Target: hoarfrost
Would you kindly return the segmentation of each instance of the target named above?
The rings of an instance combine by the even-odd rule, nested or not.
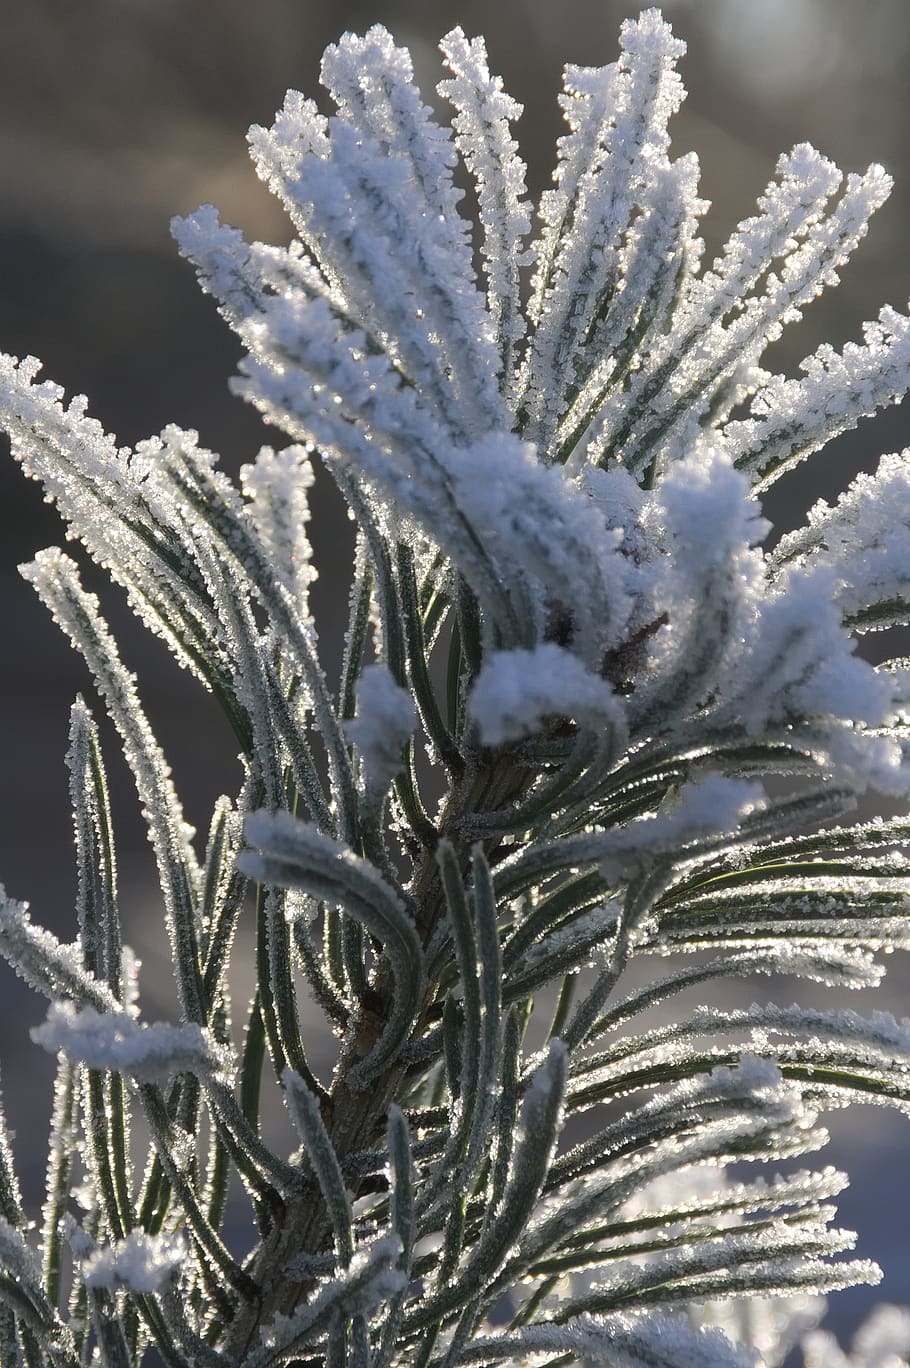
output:
[[[45,1023],[31,1030],[31,1038],[50,1052],[62,1051],[67,1057],[91,1068],[116,1070],[142,1081],[165,1081],[174,1074],[189,1072],[203,1075],[224,1073],[228,1066],[229,1056],[223,1047],[217,1046],[208,1033],[196,1024],[170,1025],[163,1023],[143,1024],[130,1014],[113,1012],[103,1013],[90,1006],[78,1008],[71,1002],[54,1002],[49,1008]]]
[[[125,1286],[136,1293],[149,1294],[158,1292],[175,1277],[186,1257],[186,1241],[181,1233],[150,1235],[143,1231],[136,1231],[112,1246],[99,1248],[87,1258],[83,1269],[86,1285],[92,1288],[114,1290]]]
[[[392,778],[402,769],[404,762],[404,749],[416,726],[417,714],[411,693],[397,685],[386,665],[375,664],[363,668],[356,690],[357,707],[356,716],[345,724],[345,733],[358,749],[363,767],[366,789],[376,792],[383,792]]]
[[[540,729],[547,718],[570,718],[595,730],[608,725],[623,729],[623,704],[606,680],[586,669],[577,656],[553,643],[544,643],[534,649],[495,653],[485,664],[473,687],[469,707],[483,744],[498,745]]]

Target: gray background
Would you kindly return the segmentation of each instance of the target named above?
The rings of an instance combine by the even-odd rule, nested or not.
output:
[[[562,61],[597,65],[615,58],[618,25],[637,5],[579,0],[421,0],[343,0],[335,5],[293,0],[0,0],[4,36],[0,58],[0,349],[41,355],[48,375],[91,398],[91,412],[126,443],[173,421],[195,428],[232,471],[265,440],[257,417],[225,391],[238,350],[168,238],[168,218],[210,200],[250,235],[286,241],[288,224],[248,166],[243,135],[251,121],[268,123],[289,85],[316,94],[319,55],[342,30],[384,21],[412,50],[426,99],[439,77],[434,43],[453,23],[486,34],[492,67],[527,110],[518,129],[534,196],[548,183],[559,122],[556,100]],[[906,246],[910,187],[908,72],[910,5],[904,0],[681,0],[663,8],[691,49],[682,66],[690,97],[674,124],[675,152],[696,149],[703,163],[703,194],[714,203],[705,228],[709,258],[768,181],[778,153],[807,138],[849,171],[879,159],[896,175],[896,189],[837,291],[825,296],[775,350],[778,367],[790,368],[823,339],[843,343],[887,301],[903,309],[910,287]],[[4,625],[0,658],[0,875],[13,895],[30,898],[36,917],[67,937],[72,934],[73,875],[64,765],[68,708],[77,689],[89,690],[84,669],[15,572],[17,563],[61,537],[56,516],[8,458],[0,463],[0,609]],[[118,595],[107,593],[104,604],[123,635],[128,662],[141,673],[143,698],[171,759],[190,820],[204,827],[213,796],[238,784],[234,747],[207,698],[126,618]],[[825,1160],[849,1163],[857,1182],[842,1204],[842,1221],[862,1229],[861,1250],[886,1265],[882,1296],[910,1302],[906,1164],[909,1124],[868,1108],[833,1120],[837,1148]],[[0,966],[0,1055],[20,1159],[33,1200],[40,1190],[51,1061],[30,1046],[27,1031],[44,1009]],[[108,737],[120,842],[121,881],[128,936],[144,959],[143,1002],[149,1017],[172,1011],[172,992],[151,861],[131,792]],[[812,498],[835,493],[855,470],[906,444],[907,413],[898,408],[847,437],[786,482],[766,510],[779,526],[793,525]],[[330,669],[335,670],[346,587],[347,530],[331,490],[319,483],[313,530],[322,575],[314,595]],[[847,1328],[877,1294],[860,1290],[836,1298],[836,1323]],[[907,971],[894,973],[879,1005],[906,1012]]]

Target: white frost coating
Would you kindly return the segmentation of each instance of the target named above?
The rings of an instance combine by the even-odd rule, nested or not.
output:
[[[270,130],[254,124],[249,130],[248,140],[252,157],[258,173],[271,190],[282,197],[298,229],[303,226],[298,220],[295,201],[290,193],[301,161],[308,155],[327,157],[329,152],[328,121],[318,110],[314,101],[293,90],[289,90]]]
[[[362,39],[349,33],[325,52],[321,77],[339,107],[339,117],[330,121],[331,158],[349,189],[350,134],[372,154],[362,162],[363,185],[380,209],[374,221],[378,241],[388,234],[381,267],[394,273],[399,256],[405,268],[405,279],[414,279],[429,344],[440,351],[435,369],[446,370],[459,399],[458,423],[467,434],[477,430],[474,408],[483,425],[496,425],[504,413],[496,389],[492,322],[474,276],[468,225],[455,210],[462,193],[453,186],[452,169],[457,160],[449,129],[435,123],[412,80],[412,64],[408,50],[396,47],[388,31],[375,24]],[[396,304],[399,317],[408,318],[413,329],[416,314],[403,299]],[[379,258],[375,256],[367,271],[373,275]]]
[[[796,1123],[806,1126],[816,1119],[804,1103],[798,1087],[783,1078],[773,1060],[745,1052],[735,1066],[720,1065],[706,1072],[700,1072],[655,1095],[636,1110],[635,1120],[638,1124],[645,1117],[700,1115],[702,1119],[719,1116],[732,1125],[736,1115],[759,1114],[765,1122]],[[688,1038],[694,1031],[668,1027],[645,1036],[640,1047],[632,1055],[636,1067],[680,1063],[686,1058],[686,1046],[679,1041],[680,1034]],[[621,1077],[627,1061],[602,1064],[598,1072],[605,1076]],[[710,1057],[723,1057],[723,1047],[711,1052]]]
[[[602,516],[608,529],[616,529],[622,533],[622,548],[626,555],[636,560],[650,559],[654,549],[644,534],[641,526],[643,514],[649,502],[647,495],[624,467],[616,466],[606,470],[584,463],[579,469],[578,486],[587,493]]]
[[[825,1263],[819,1256],[830,1256],[851,1248],[856,1240],[852,1233],[829,1228],[811,1218],[792,1227],[727,1231],[706,1242],[663,1251],[647,1264],[617,1269],[598,1287],[634,1302],[638,1295],[665,1281],[694,1279],[707,1292],[712,1291],[712,1276],[722,1279],[731,1268],[742,1272],[743,1291],[766,1291],[775,1294],[786,1290],[788,1277],[812,1279],[819,1288],[845,1286],[844,1278],[851,1281],[857,1270],[849,1264]],[[822,1220],[830,1219],[831,1212],[821,1209]],[[570,1313],[577,1307],[571,1301],[565,1312]]]
[[[449,245],[459,254],[452,271],[469,279],[471,274],[465,246],[465,228],[454,211],[463,194],[452,185],[451,172],[456,160],[449,129],[434,123],[417,87],[413,83],[413,64],[409,50],[395,45],[392,35],[380,24],[373,24],[363,37],[349,32],[324,50],[319,77],[337,106],[340,117],[350,123],[363,137],[374,139],[381,155],[400,158],[409,166],[416,186],[426,199],[426,212],[437,218],[436,232],[449,235]]]
[[[186,1241],[181,1233],[150,1235],[138,1229],[112,1246],[99,1248],[87,1258],[83,1266],[83,1274],[88,1288],[113,1290],[125,1287],[136,1293],[149,1294],[158,1292],[175,1277],[186,1256]]]
[[[471,443],[456,442],[430,392],[402,384],[400,365],[367,331],[340,316],[330,301],[298,287],[271,294],[260,279],[261,245],[246,246],[235,230],[225,229],[206,211],[179,226],[180,249],[195,262],[204,288],[214,294],[249,349],[236,388],[295,437],[318,444],[326,456],[360,478],[396,511],[411,518],[458,563],[490,617],[516,645],[543,634],[546,621],[543,603],[548,596],[573,608],[575,650],[592,662],[621,636],[630,608],[622,589],[622,569],[615,544],[587,500],[558,470],[541,467],[534,448],[500,425]],[[587,584],[589,592],[579,598],[577,585]]]
[[[192,963],[194,955],[191,940],[200,872],[191,843],[193,830],[185,821],[166,760],[142,709],[134,675],[124,667],[96,596],[83,590],[75,563],[57,549],[39,553],[30,564],[20,567],[20,574],[34,586],[60,626],[87,661],[122,739],[125,755],[133,775],[156,858],[178,969],[178,983],[186,1015],[198,1020],[202,1013]]]
[[[37,1286],[41,1285],[42,1273],[40,1261],[20,1233],[4,1218],[0,1216],[0,1270],[9,1271],[25,1283]]]
[[[355,313],[370,329],[394,339],[413,376],[427,394],[434,394],[441,413],[457,432],[476,435],[479,428],[497,426],[505,414],[495,383],[496,359],[492,323],[473,278],[467,231],[455,212],[451,168],[454,156],[448,131],[435,126],[410,79],[410,58],[378,24],[362,39],[349,35],[327,52],[323,75],[339,106],[339,117],[320,122],[307,102],[298,101],[280,117],[272,131],[255,130],[253,141],[260,172],[288,202],[305,242],[314,249],[329,279],[341,283]]]
[[[571,132],[560,140],[556,190],[545,193],[540,207],[544,223],[531,312],[537,326],[528,361],[525,401],[534,421],[530,430],[546,444],[561,413],[566,382],[573,379],[573,363],[591,323],[616,288],[621,270],[620,245],[643,184],[651,180],[651,168],[665,162],[668,143],[667,124],[686,92],[673,66],[686,49],[654,9],[621,26],[621,60],[613,67],[600,70],[567,66],[562,104]]]
[[[363,668],[356,689],[356,716],[345,724],[345,733],[358,749],[363,767],[365,786],[368,792],[383,793],[392,779],[402,768],[404,763],[403,751],[416,726],[417,716],[415,704],[410,693],[396,684],[388,668],[380,663]]]
[[[661,1231],[671,1241],[685,1232],[691,1239],[698,1228],[708,1233],[720,1227],[735,1228],[742,1223],[743,1214],[759,1207],[774,1210],[790,1205],[800,1210],[839,1192],[847,1185],[846,1176],[831,1169],[822,1174],[805,1172],[767,1183],[760,1180],[747,1186],[730,1184],[722,1169],[692,1166],[651,1183],[626,1204],[622,1215],[627,1219],[645,1214],[665,1213],[668,1222]],[[819,1321],[826,1307],[823,1297],[796,1294],[791,1296],[738,1298],[692,1303],[687,1308],[687,1317],[693,1328],[714,1328],[724,1332],[732,1343],[759,1351],[762,1368],[779,1368],[791,1348]]]
[[[510,387],[514,381],[511,372],[513,344],[525,334],[525,322],[521,312],[521,282],[518,268],[531,262],[533,254],[521,252],[521,242],[530,231],[530,206],[525,199],[525,169],[508,125],[520,116],[523,107],[503,92],[501,77],[491,77],[483,38],[467,39],[460,28],[454,28],[439,44],[454,78],[438,83],[438,92],[455,106],[456,143],[475,181],[483,234],[481,249],[486,272],[488,305],[497,325],[503,364],[503,383]]]
[[[371,863],[361,859],[341,843],[327,837],[310,824],[303,823],[288,812],[257,811],[247,815],[244,821],[244,836],[249,843],[280,859],[299,862],[302,868],[310,868],[314,871],[330,870],[341,888],[349,881],[351,888],[368,903],[383,902],[403,915],[404,907],[398,896]],[[255,878],[255,854],[244,850],[238,858],[238,867]]]
[[[861,419],[902,398],[910,382],[910,320],[887,305],[880,312],[878,322],[864,324],[864,345],[848,343],[839,354],[827,343],[799,365],[806,378],[794,381],[776,375],[761,388],[751,404],[749,419],[728,423],[723,433],[738,467],[757,477],[762,488],[840,433],[857,426]]]
[[[620,537],[607,530],[588,500],[556,469],[542,466],[532,445],[508,434],[498,434],[458,454],[455,481],[456,495],[470,525],[506,564],[512,583],[527,582],[529,575],[543,593],[567,609],[572,621],[574,650],[590,665],[598,661],[601,651],[620,640],[631,606],[623,591],[623,565],[616,548]],[[542,614],[536,635],[541,635],[547,619]],[[586,585],[587,593],[578,595],[578,585]]]
[[[672,668],[678,676],[686,674],[687,664],[679,655],[700,657],[710,650],[710,668],[722,671],[727,651],[739,648],[742,635],[748,628],[763,589],[764,573],[761,552],[755,547],[771,529],[750,493],[747,480],[732,465],[723,449],[697,450],[674,465],[660,482],[642,515],[646,528],[665,553],[655,570],[654,609],[667,615],[666,629],[655,638],[654,660],[658,671]],[[691,640],[693,629],[699,637]]]
[[[762,518],[758,504],[751,496],[746,478],[733,469],[729,457],[723,450],[709,450],[696,452],[675,464],[658,485],[652,518],[664,526],[669,546],[678,552],[676,576],[697,584],[718,567],[726,568],[734,558],[742,556],[744,565],[734,559],[731,574],[742,573],[756,558],[749,548],[760,542],[770,529],[770,524]]]
[[[264,545],[271,555],[275,568],[305,618],[309,615],[308,596],[310,587],[317,577],[317,571],[312,562],[312,550],[305,529],[310,517],[308,492],[313,482],[313,470],[309,455],[303,448],[291,446],[277,453],[270,446],[261,448],[254,463],[245,465],[240,470],[241,485],[251,502],[253,518]]]
[[[187,617],[204,636],[212,664],[224,646],[217,620],[193,581],[193,540],[206,534],[198,526],[190,533],[184,511],[169,484],[164,453],[176,440],[189,449],[192,435],[166,428],[163,440],[155,439],[139,444],[135,451],[122,447],[85,413],[85,400],[77,395],[64,409],[62,389],[50,382],[38,383],[39,365],[33,358],[0,357],[0,411],[12,439],[13,453],[27,475],[39,480],[77,538],[127,592],[132,609],[147,627],[165,640],[179,663],[209,685],[186,644]]]
[[[83,1262],[91,1256],[97,1248],[96,1242],[71,1213],[67,1213],[60,1222],[60,1232],[70,1248],[75,1258]],[[83,1200],[85,1185],[78,1189],[71,1189],[72,1198],[87,1212],[97,1209],[94,1200],[87,1202]]]
[[[700,280],[692,283],[687,307],[709,318],[737,310],[743,297],[753,289],[774,260],[793,251],[797,243],[806,237],[840,183],[841,175],[836,166],[805,142],[781,155],[776,166],[777,181],[772,181],[757,202],[760,213],[741,222],[724,248],[723,254]]]
[[[703,243],[695,236],[698,217],[707,204],[697,197],[699,166],[696,156],[688,155],[667,166],[654,165],[651,183],[641,192],[642,211],[633,223],[619,254],[621,267],[612,304],[603,318],[598,319],[590,342],[576,355],[574,365],[578,394],[556,431],[555,451],[561,455],[575,444],[579,456],[583,447],[582,436],[594,422],[594,433],[598,432],[597,413],[605,400],[660,340],[672,314],[679,286],[686,273],[696,270]]]
[[[860,621],[884,599],[882,626],[906,619],[910,588],[910,485],[903,457],[885,458],[876,477],[861,477],[833,510],[817,504],[806,529],[786,537],[769,565],[753,544],[768,531],[743,475],[731,468],[729,454],[721,450],[697,452],[673,466],[639,514],[651,543],[663,545],[665,553],[654,566],[648,591],[654,620],[665,624],[653,636],[650,652],[651,677],[631,701],[633,713],[658,719],[665,730],[710,690],[715,718],[724,723],[734,721],[754,737],[776,725],[808,722],[816,727],[806,740],[822,765],[859,792],[869,785],[892,794],[906,791],[907,777],[899,745],[869,730],[890,723],[900,703],[902,680],[874,668],[855,654],[855,643],[844,628],[844,619]]]
[[[121,1004],[115,999],[107,986],[84,969],[81,945],[61,943],[49,932],[33,923],[28,915],[28,904],[8,898],[0,885],[0,946],[6,959],[29,986],[51,999],[66,996],[91,1005],[103,1012],[120,1010]]]
[[[525,1362],[528,1355],[569,1353],[579,1360],[608,1363],[616,1368],[761,1368],[756,1353],[746,1346],[733,1346],[720,1330],[705,1328],[693,1329],[684,1317],[653,1314],[644,1316],[624,1315],[574,1317],[561,1325],[535,1325],[502,1335],[473,1340],[459,1359],[465,1363],[492,1358]]]
[[[401,1241],[395,1234],[376,1240],[366,1249],[357,1252],[342,1276],[324,1283],[290,1316],[277,1315],[261,1330],[260,1345],[244,1359],[245,1368],[265,1368],[281,1357],[313,1327],[323,1328],[333,1315],[340,1311],[348,1315],[366,1312],[391,1300],[407,1283],[406,1275],[394,1266],[400,1258],[402,1250]]]
[[[619,830],[607,832],[600,840],[598,859],[605,877],[613,883],[650,861],[654,856],[676,850],[680,845],[703,838],[734,835],[744,818],[764,806],[765,798],[761,785],[712,774],[686,786],[680,794],[675,807],[651,817],[637,819]]]
[[[754,737],[773,724],[810,720],[824,723],[818,748],[827,755],[829,766],[859,792],[869,783],[885,792],[906,792],[907,776],[896,741],[861,729],[879,727],[892,719],[895,694],[891,679],[854,654],[855,643],[844,629],[837,605],[838,579],[832,567],[810,563],[804,568],[797,564],[758,605],[753,626],[737,659],[730,690],[719,711],[721,717],[735,716]]]
[[[606,680],[586,669],[577,656],[553,643],[545,643],[533,649],[496,653],[487,660],[475,682],[469,701],[469,712],[477,726],[484,745],[498,745],[540,729],[546,718],[572,718],[582,726],[598,730],[609,726],[624,731],[623,703]]]
[[[700,418],[713,402],[722,423],[736,400],[745,396],[743,377],[753,372],[763,352],[823,289],[838,282],[838,270],[865,234],[870,216],[886,199],[892,183],[880,166],[871,166],[864,176],[849,175],[841,199],[826,216],[822,209],[828,196],[827,175],[810,148],[791,165],[784,158],[784,182],[795,169],[790,193],[778,196],[769,192],[766,204],[769,212],[760,230],[746,220],[742,242],[734,255],[752,263],[737,262],[727,280],[723,266],[703,297],[697,279],[680,305],[674,325],[635,376],[628,393],[619,392],[608,400],[598,423],[597,448],[601,456],[610,451],[638,474],[672,461],[698,434]],[[762,232],[768,231],[768,243],[781,243],[782,265],[765,273],[775,249],[763,254]],[[793,236],[790,201],[802,201]]]
[[[586,948],[585,959],[593,953],[589,947],[596,941],[603,945],[607,945],[615,931],[620,909],[618,902],[612,902],[603,906],[594,908],[571,921],[569,925],[559,928],[533,943],[521,960],[522,970],[526,972],[554,955],[568,956],[576,942]]]
[[[811,507],[805,527],[782,538],[774,557],[773,565],[783,567],[782,580],[786,587],[789,572],[794,573],[805,565],[828,566],[837,576],[834,598],[845,620],[856,629],[879,629],[905,623],[910,615],[910,449],[883,456],[874,475],[860,474],[832,507],[823,500]]]
[[[840,727],[830,724],[823,745],[819,747],[819,757],[822,765],[830,769],[832,776],[858,794],[870,789],[884,794],[900,797],[906,795],[910,786],[905,748],[893,738],[864,731],[849,724]]]
[[[735,471],[722,449],[697,449],[669,469],[641,514],[651,540],[665,552],[653,566],[652,622],[664,624],[652,637],[650,653],[651,677],[636,694],[630,706],[669,730],[709,693],[721,698],[728,675],[738,681],[743,638],[747,638],[765,585],[762,554],[754,545],[770,530],[750,492],[745,477]]]
[[[51,1053],[61,1051],[69,1058],[91,1068],[116,1070],[142,1081],[165,1081],[172,1075],[183,1072],[205,1075],[224,1073],[230,1059],[224,1048],[216,1045],[207,1031],[193,1023],[175,1026],[164,1023],[144,1024],[124,1012],[101,1013],[90,1007],[77,1008],[71,1001],[51,1003],[45,1024],[31,1030],[31,1038]]]
[[[711,1071],[710,1080],[712,1089],[722,1096],[727,1090],[737,1096],[745,1089],[758,1092],[773,1091],[781,1087],[782,1079],[780,1069],[773,1059],[745,1052],[739,1059],[735,1068],[720,1067]]]
[[[831,1044],[842,1041],[866,1053],[867,1060],[876,1056],[910,1062],[910,1018],[895,1019],[891,1013],[875,1011],[865,1018],[851,1009],[828,1012],[793,1005],[784,1009],[773,1004],[764,1005],[754,1004],[747,1009],[724,1013],[710,1008],[696,1008],[691,1023],[697,1030],[740,1029],[750,1027],[762,1037],[767,1032],[811,1037],[818,1041],[824,1036]]]

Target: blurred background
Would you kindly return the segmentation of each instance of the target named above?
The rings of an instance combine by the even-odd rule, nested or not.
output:
[[[286,242],[288,223],[249,167],[243,133],[252,122],[268,123],[290,85],[316,95],[320,52],[343,31],[382,21],[412,50],[424,97],[435,101],[438,38],[455,24],[486,35],[491,65],[526,110],[518,130],[534,198],[549,182],[560,121],[556,101],[563,61],[599,66],[615,58],[619,23],[640,7],[610,0],[334,0],[30,0],[6,3],[0,65],[0,350],[37,354],[68,393],[88,393],[93,415],[128,444],[173,422],[196,428],[232,472],[266,440],[256,415],[226,391],[239,351],[168,236],[168,218],[210,200],[251,236]],[[824,338],[841,345],[886,301],[903,310],[910,292],[907,227],[910,216],[910,4],[897,0],[672,0],[663,9],[691,49],[681,68],[691,95],[674,124],[674,151],[697,150],[703,164],[702,194],[714,203],[704,227],[709,260],[767,183],[779,152],[807,139],[849,171],[879,160],[895,175],[895,191],[837,290],[825,295],[774,350],[776,368],[791,369]],[[78,690],[92,691],[84,668],[17,574],[16,564],[62,538],[58,518],[9,459],[0,462],[0,612],[4,624],[0,662],[0,875],[12,895],[30,900],[35,918],[71,938],[74,878],[64,756],[70,703]],[[881,1260],[887,1277],[878,1292],[856,1290],[835,1297],[832,1322],[843,1335],[878,1296],[910,1303],[910,1185],[906,1179],[910,1123],[868,1108],[831,1121],[835,1142],[824,1161],[849,1165],[855,1179],[841,1206],[842,1223],[861,1230],[860,1253]],[[190,820],[205,829],[213,797],[238,787],[236,751],[208,699],[127,616],[116,592],[103,598],[171,763]],[[0,1062],[17,1151],[32,1204],[40,1200],[52,1061],[29,1043],[28,1028],[43,1018],[44,1007],[0,965]],[[143,959],[143,1005],[150,1019],[173,1012],[173,993],[149,847],[112,737],[105,732],[120,847],[121,892],[128,938]],[[809,502],[836,494],[855,472],[908,443],[906,405],[853,432],[783,483],[765,510],[780,529],[800,521]],[[314,598],[331,677],[338,659],[347,592],[348,528],[326,481],[316,491],[312,529],[321,575]],[[910,1011],[910,973],[896,963],[877,1004],[902,1015]]]

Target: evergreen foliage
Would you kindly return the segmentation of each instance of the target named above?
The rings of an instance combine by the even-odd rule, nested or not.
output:
[[[793,380],[762,369],[765,348],[837,276],[890,187],[880,166],[847,178],[810,146],[796,146],[717,260],[701,273],[696,158],[670,158],[668,122],[685,94],[675,67],[684,49],[655,10],[623,25],[619,61],[602,69],[567,67],[555,179],[533,217],[512,125],[520,110],[489,71],[483,42],[455,30],[442,41],[453,130],[440,126],[413,83],[409,58],[379,26],[328,49],[322,72],[336,115],[291,92],[272,127],[249,134],[257,172],[285,202],[297,235],[289,249],[248,242],[209,206],[174,224],[175,240],[247,350],[233,387],[294,444],[261,450],[236,487],[188,430],[122,448],[26,358],[0,360],[0,414],[24,473],[40,481],[76,537],[226,715],[242,757],[240,790],[216,802],[206,846],[196,844],[132,676],[73,559],[44,550],[22,571],[86,662],[132,771],[159,872],[182,1020],[144,1023],[118,905],[114,832],[98,730],[85,701],[73,706],[69,758],[79,884],[74,942],[62,945],[10,898],[0,906],[0,951],[50,1006],[33,1039],[59,1057],[44,1214],[36,1250],[0,1125],[0,1363],[6,1368],[130,1368],[153,1346],[168,1368],[438,1368],[523,1361],[657,1368],[774,1365],[816,1317],[821,1293],[880,1276],[831,1222],[843,1175],[787,1163],[825,1144],[820,1114],[859,1100],[910,1111],[910,1022],[842,1009],[841,994],[879,982],[878,952],[910,944],[907,819],[850,820],[859,794],[910,791],[907,661],[871,665],[855,653],[856,634],[910,621],[910,460],[895,454],[767,551],[758,496],[796,463],[905,392],[910,382],[910,320],[888,308],[840,353],[823,346]],[[306,531],[314,455],[336,479],[358,529],[343,677],[326,679],[308,596],[315,572]],[[830,986],[832,1006],[686,1007],[655,1025],[649,1010],[691,987],[770,973]],[[232,1003],[229,977],[235,926],[255,917],[257,989],[251,1005]],[[890,1310],[865,1328],[852,1364],[908,1351],[907,1318]],[[255,1247],[238,1253],[224,1239],[230,1174],[238,1175],[259,1227]],[[321,1079],[308,1060],[306,1018],[321,1011],[339,1039],[335,1076]],[[259,1125],[260,1091],[280,1088],[293,1126],[280,1144]],[[805,1342],[811,1368],[849,1362],[819,1331]],[[473,181],[478,237],[458,210],[457,162]],[[635,988],[625,971],[647,955],[651,977]]]

